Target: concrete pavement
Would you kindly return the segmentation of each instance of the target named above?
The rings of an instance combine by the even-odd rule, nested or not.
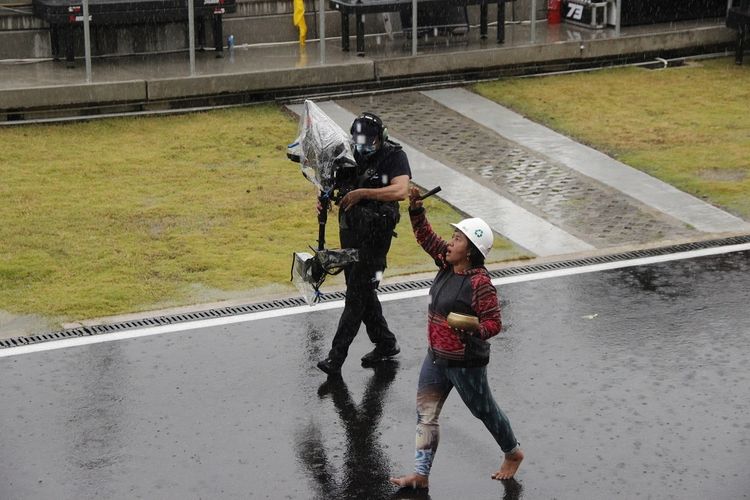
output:
[[[749,497],[750,481],[747,470],[750,399],[750,316],[745,313],[750,296],[750,260],[747,252],[542,279],[500,284],[505,330],[494,340],[487,372],[493,396],[509,418],[527,457],[515,481],[502,483],[489,479],[501,461],[499,446],[453,391],[440,416],[441,439],[430,480],[430,490],[421,496],[397,494],[386,478],[414,470],[415,390],[425,350],[427,295],[383,303],[386,316],[397,331],[402,350],[395,364],[384,364],[374,370],[360,367],[359,358],[373,347],[363,332],[354,340],[341,379],[330,381],[314,365],[327,351],[341,309],[324,309],[294,316],[283,310],[244,322],[215,324],[172,333],[88,344],[0,358],[0,423],[0,497],[4,499],[238,499],[257,498],[383,500],[399,498],[468,499],[616,499],[735,500]]]

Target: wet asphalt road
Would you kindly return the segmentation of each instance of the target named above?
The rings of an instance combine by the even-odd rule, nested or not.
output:
[[[328,384],[314,365],[327,351],[339,310],[0,358],[0,499],[391,498],[387,476],[412,470],[415,422],[414,399],[419,366],[424,355],[427,297],[385,303],[384,310],[403,347],[398,362],[375,370],[360,368],[359,357],[371,348],[363,331],[355,341],[344,369],[344,384]],[[750,498],[750,314],[750,252],[501,286],[506,330],[494,342],[489,374],[496,400],[508,415],[527,456],[515,482],[504,484],[488,478],[501,462],[496,443],[453,393],[441,415],[441,442],[434,465],[429,497],[435,499],[589,499],[626,498],[727,499]]]

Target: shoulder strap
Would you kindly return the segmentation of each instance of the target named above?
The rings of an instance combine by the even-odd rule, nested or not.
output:
[[[402,146],[398,143],[389,139],[384,142],[384,148],[388,148],[389,152],[397,151],[402,149]]]

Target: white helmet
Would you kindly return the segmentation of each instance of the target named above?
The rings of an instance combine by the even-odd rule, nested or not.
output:
[[[479,218],[468,218],[461,221],[457,224],[450,224],[454,227],[462,232],[469,240],[482,254],[486,258],[492,247],[494,236],[490,227],[486,222]]]

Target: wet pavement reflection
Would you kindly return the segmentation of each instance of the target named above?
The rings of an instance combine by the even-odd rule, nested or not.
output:
[[[385,498],[393,489],[388,483],[390,467],[388,457],[384,452],[376,433],[383,410],[383,399],[395,378],[398,368],[398,362],[386,362],[374,368],[372,376],[368,381],[360,403],[355,403],[343,377],[331,377],[321,384],[317,392],[319,398],[323,399],[330,398],[343,427],[346,437],[346,447],[343,458],[345,470],[339,471],[333,470],[326,451],[326,443],[322,441],[320,430],[313,425],[297,435],[301,438],[297,445],[300,457],[318,486],[318,498]]]
[[[514,481],[499,482],[489,479],[502,459],[496,444],[454,393],[447,399],[441,417],[441,445],[435,459],[429,492],[397,489],[388,484],[388,477],[413,471],[416,381],[425,350],[427,297],[383,303],[385,313],[403,348],[397,362],[370,369],[361,368],[358,358],[372,348],[364,333],[356,337],[340,379],[328,380],[314,366],[324,356],[340,312],[336,310],[58,350],[0,359],[0,498],[307,498],[558,499],[609,498],[742,499],[750,496],[746,464],[750,452],[750,338],[750,252],[500,286],[506,328],[493,344],[488,376],[495,397],[510,419],[527,458]]]

